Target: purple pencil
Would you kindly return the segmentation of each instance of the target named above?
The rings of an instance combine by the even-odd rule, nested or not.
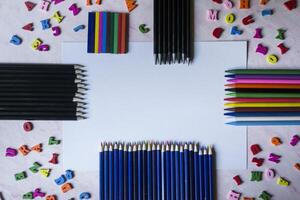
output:
[[[232,75],[228,76],[229,78],[242,79],[280,79],[295,80],[300,79],[300,75]]]
[[[268,84],[272,83],[273,84],[300,84],[300,80],[296,80],[280,79],[229,79],[228,82],[239,83],[258,83],[256,84],[260,83],[264,84],[264,83]]]

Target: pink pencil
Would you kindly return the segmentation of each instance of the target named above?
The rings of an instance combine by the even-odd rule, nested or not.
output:
[[[298,80],[279,79],[229,79],[228,82],[239,83],[257,83],[257,84],[261,83],[264,84],[262,83],[271,84],[269,83],[278,84],[300,84],[300,79]]]

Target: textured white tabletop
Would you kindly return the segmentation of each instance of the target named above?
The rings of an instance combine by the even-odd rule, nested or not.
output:
[[[238,10],[238,0],[234,0],[236,5],[233,9],[227,10],[221,5],[216,4],[209,0],[195,0],[195,41],[217,40],[212,37],[211,32],[216,27],[222,26],[225,30],[220,40],[249,40],[248,67],[300,67],[300,24],[299,20],[300,12],[299,8],[289,11],[282,5],[285,0],[271,0],[265,7],[259,6],[258,0],[251,0],[251,10]],[[60,47],[62,41],[86,41],[86,29],[76,33],[71,29],[80,24],[87,25],[87,12],[100,10],[121,11],[126,11],[124,0],[103,0],[103,5],[86,7],[84,0],[77,1],[67,0],[58,5],[51,5],[49,12],[43,12],[39,10],[38,6],[30,12],[27,11],[23,0],[14,1],[8,0],[1,0],[0,5],[0,62],[60,62]],[[0,121],[0,200],[2,195],[5,199],[21,199],[23,194],[40,187],[46,194],[55,194],[62,199],[68,199],[72,197],[79,199],[79,193],[86,191],[91,192],[93,199],[98,199],[98,172],[76,173],[75,178],[69,182],[74,185],[74,189],[63,195],[53,180],[63,173],[61,163],[56,166],[47,163],[53,153],[60,153],[59,160],[62,156],[61,145],[48,147],[47,143],[49,136],[55,136],[61,140],[63,134],[61,123],[55,122],[34,122],[34,130],[28,133],[24,132],[22,126],[23,122],[17,121]],[[217,183],[218,199],[226,199],[226,194],[232,189],[241,193],[245,196],[258,198],[259,194],[264,190],[272,194],[274,200],[300,200],[300,171],[296,171],[293,166],[296,162],[300,163],[300,144],[294,147],[289,146],[291,135],[300,134],[300,127],[250,127],[248,131],[248,145],[259,143],[263,150],[257,157],[266,158],[263,166],[258,168],[251,163],[252,155],[248,154],[249,170],[231,171],[217,171]],[[152,41],[152,32],[145,34],[140,33],[137,27],[141,24],[147,24],[152,31],[152,0],[138,0],[139,5],[130,15],[130,41]],[[4,157],[7,146],[17,148],[23,144],[31,146],[43,142],[44,148],[42,153],[31,152],[27,157],[19,156],[12,158]],[[61,27],[63,33],[57,37],[52,36],[51,29],[43,31],[40,24],[40,20],[49,18],[57,10],[66,17],[62,23],[58,24],[52,20],[53,24]],[[255,182],[250,181],[251,170],[263,171],[267,168],[274,168],[278,174],[275,180]],[[269,47],[269,52],[279,56],[279,62],[273,66],[266,63],[265,57],[254,52],[259,42]],[[43,167],[52,169],[50,177],[46,179],[39,174],[33,174],[27,169],[36,161],[42,163]],[[231,25],[227,25],[224,21],[225,15],[232,12],[237,18],[233,25],[237,25],[244,33],[240,36],[230,36]],[[286,29],[284,44],[291,49],[284,55],[280,55],[280,51],[276,46],[283,41],[275,39],[279,28]],[[45,44],[49,44],[51,49],[49,52],[38,52],[31,49],[30,45],[35,38],[41,38]],[[206,20],[207,9],[216,9],[220,11],[218,21],[210,22]],[[82,12],[75,17],[68,11],[68,7],[75,2],[82,8]],[[282,155],[281,163],[277,164],[270,163],[267,159],[270,152]],[[28,178],[17,183],[14,179],[14,174],[25,170],[28,172]],[[291,182],[290,187],[283,187],[276,184],[276,180],[280,175]],[[16,34],[24,40],[20,46],[14,46],[9,43],[11,37]],[[241,22],[243,18],[251,13],[255,19],[255,23],[245,26]],[[270,140],[274,136],[280,137],[284,143],[280,146],[275,147],[271,145]],[[253,39],[254,31],[258,27],[263,28],[263,39]],[[267,8],[273,9],[274,15],[265,17],[261,17],[261,10]],[[21,30],[24,25],[32,22],[36,29],[32,32]],[[237,187],[232,178],[236,175],[240,175],[244,183]],[[40,0],[31,0],[36,3]]]

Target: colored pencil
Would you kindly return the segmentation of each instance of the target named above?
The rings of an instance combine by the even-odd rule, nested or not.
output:
[[[203,161],[204,177],[204,193],[205,199],[210,199],[209,192],[209,176],[208,171],[209,173],[208,164],[208,158],[207,149],[208,148],[204,147],[203,152],[203,159],[204,163]]]
[[[296,102],[300,102],[300,98],[226,98],[223,100],[233,102],[247,102],[251,103],[249,102],[258,103],[266,103],[264,102],[269,103],[267,102],[274,103],[283,103]]]
[[[250,107],[235,107],[233,108],[228,108],[224,109],[227,111],[240,112],[300,112],[300,108],[298,107]]]
[[[184,182],[185,190],[184,188],[185,193],[184,198],[185,200],[189,200],[190,194],[189,196],[190,191],[189,186],[189,177],[190,179],[189,174],[189,149],[187,144],[185,144],[184,147]]]
[[[114,199],[113,194],[114,196],[114,189],[113,191],[114,185],[114,169],[113,171],[114,166],[113,161],[114,163],[113,156],[113,146],[111,143],[109,146],[109,200],[113,200]]]
[[[137,184],[138,188],[138,200],[142,200],[143,198],[143,180],[142,175],[143,177],[142,170],[142,161],[143,163],[142,156],[142,148],[141,144],[138,144],[138,150],[137,155],[138,161],[137,159],[138,167],[138,186]]]
[[[176,194],[175,187],[176,182],[175,181],[175,152],[174,145],[172,142],[170,150],[170,182],[171,194],[170,196],[172,200],[175,199]]]
[[[180,200],[180,173],[179,158],[180,154],[178,144],[175,144],[175,159],[174,163],[175,167],[175,194],[176,200]]]
[[[300,80],[299,79],[295,80],[285,79],[230,79],[226,81],[229,81],[227,82],[238,83],[248,83],[263,84],[267,83],[272,84],[300,84]]]
[[[236,97],[247,98],[300,98],[300,94],[294,93],[229,93],[225,95]]]
[[[156,200],[157,198],[157,179],[156,181],[157,177],[157,158],[156,160],[157,152],[157,148],[155,143],[153,143],[152,146],[152,153],[151,151],[152,155],[152,192],[153,200]]]
[[[246,92],[253,93],[276,93],[274,92],[279,93],[300,93],[300,90],[298,89],[288,89],[290,90],[282,89],[262,89],[258,88],[260,89],[248,88],[226,88],[225,91],[229,92],[244,93],[248,93]]]
[[[108,146],[106,143],[104,146],[104,200],[109,200],[109,159]]]
[[[298,116],[287,116],[289,117],[282,116],[284,117],[280,116],[276,117],[277,116],[273,117],[275,116],[270,117],[266,116],[268,117],[235,117],[231,119],[234,119],[236,121],[300,121],[300,117]]]
[[[214,200],[214,174],[213,170],[214,166],[214,162],[212,146],[208,146],[208,167],[209,171],[208,176],[209,174],[209,194],[210,200]]]
[[[171,200],[171,179],[170,175],[171,177],[170,170],[170,149],[169,144],[166,144],[165,155],[165,175],[164,173],[166,188],[166,198],[164,199],[168,200]]]
[[[105,194],[104,187],[104,148],[103,144],[100,144],[99,159],[99,200],[104,200],[104,192]]]
[[[194,146],[191,142],[189,145],[189,177],[190,175],[189,180],[189,186],[190,190],[189,195],[190,195],[190,199],[195,199],[195,195],[194,186],[195,188],[194,181],[194,175],[195,177],[194,172]]]
[[[198,152],[199,152],[197,144],[195,144],[194,147],[194,167],[193,165],[194,169],[193,168],[194,172],[194,184],[195,198],[193,199],[198,200],[199,200],[200,195],[199,192],[200,192],[199,189],[199,157]]]
[[[300,75],[258,75],[254,74],[248,75],[244,75],[236,74],[238,75],[232,74],[224,76],[228,78],[241,79],[300,79]]]
[[[273,75],[278,74],[283,75],[281,74],[290,75],[288,74],[296,75],[300,74],[300,69],[234,69],[232,70],[228,70],[224,71],[227,73],[236,74],[268,74]]]
[[[128,146],[126,143],[124,146],[124,185],[123,183],[124,187],[124,200],[129,200],[128,197]]]
[[[231,113],[227,113],[223,114],[226,116],[239,117],[264,117],[273,116],[275,117],[280,116],[284,117],[291,116],[300,116],[300,112],[229,112]]]
[[[300,125],[300,121],[232,121],[234,122],[229,122],[225,124],[236,126],[298,126]]]
[[[154,35],[153,33],[154,40],[153,44],[154,46],[153,50],[155,62],[155,64],[158,64],[158,54],[160,53],[159,50],[159,31],[160,27],[159,22],[160,22],[159,17],[159,8],[160,8],[159,4],[159,0],[154,0],[153,3],[153,7],[154,7],[153,11],[153,15],[154,19],[153,18],[154,24],[156,24],[158,25],[153,27]]]
[[[300,107],[300,103],[225,103],[225,106],[228,107]]]
[[[183,200],[184,200],[185,196],[185,191],[184,176],[185,178],[184,173],[184,151],[183,146],[181,143],[180,145],[179,162],[179,167],[180,179],[179,183],[180,181],[180,199]]]
[[[166,144],[162,143],[161,148],[161,171],[162,187],[162,199],[166,200],[164,199],[166,199],[166,187],[165,172],[165,161],[166,157],[165,152],[165,145]]]
[[[153,199],[153,195],[152,191],[153,193],[152,186],[153,188],[152,181],[152,151],[151,153],[152,149],[152,144],[150,143],[148,143],[147,152],[147,192],[148,190],[147,198],[148,200],[152,200]]]
[[[128,169],[127,167],[128,173],[128,200],[132,200],[133,198],[133,174],[132,163],[133,159],[132,152],[132,148],[131,143],[128,147]]]
[[[119,199],[123,199],[124,197],[124,166],[123,168],[124,164],[124,157],[123,144],[119,144],[119,181],[118,179],[119,184],[118,189],[119,187]]]
[[[133,200],[137,200],[138,196],[137,185],[137,145],[135,144],[133,144],[132,157],[132,162],[133,160],[132,164],[133,168],[132,170],[133,184]]]
[[[143,200],[147,200],[148,195],[147,192],[147,178],[148,180],[147,175],[147,147],[145,143],[143,143],[142,150],[143,167]]]
[[[204,165],[203,156],[202,149],[199,145],[199,200],[203,200],[204,198],[204,168],[203,163]]]
[[[113,154],[114,160],[114,189],[113,187],[114,193],[114,200],[117,200],[119,196],[118,180],[119,176],[118,174],[119,170],[118,168],[119,166],[119,157],[118,159],[119,151],[119,147],[117,143],[115,143],[114,146],[114,156]]]
[[[157,193],[156,198],[158,200],[162,200],[162,168],[162,164],[161,159],[162,161],[162,156],[161,156],[162,154],[160,144],[157,144],[157,151],[156,160],[157,158],[156,165],[156,169],[157,167],[156,173],[157,171],[156,185],[157,189],[156,190]]]
[[[236,88],[263,88],[268,89],[266,88],[273,89],[300,89],[300,84],[269,84],[249,84],[239,83],[237,84],[228,84],[224,85],[227,87]]]

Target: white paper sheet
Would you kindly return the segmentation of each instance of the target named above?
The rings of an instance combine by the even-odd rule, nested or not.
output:
[[[89,111],[89,119],[75,122],[64,122],[63,129],[63,154],[64,167],[82,171],[98,170],[98,158],[99,144],[104,141],[139,141],[144,140],[159,141],[163,140],[182,141],[198,141],[202,144],[214,144],[217,154],[217,169],[245,169],[247,165],[246,132],[246,128],[229,126],[224,124],[223,110],[224,88],[225,81],[224,70],[229,68],[246,66],[247,54],[247,42],[203,42],[195,44],[195,59],[192,65],[154,66],[152,43],[129,43],[129,53],[125,55],[91,54],[86,54],[86,43],[64,43],[62,47],[62,63],[73,63],[85,65],[88,70],[90,89],[88,93]]]

